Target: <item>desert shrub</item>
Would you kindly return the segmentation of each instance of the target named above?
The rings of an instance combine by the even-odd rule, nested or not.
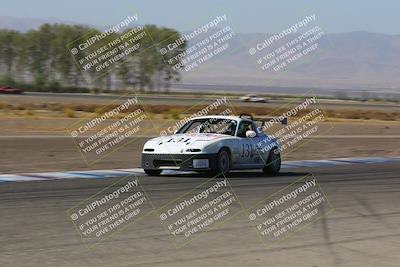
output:
[[[73,110],[69,108],[65,108],[64,111],[64,115],[69,118],[73,118],[75,117],[75,113],[74,110]]]

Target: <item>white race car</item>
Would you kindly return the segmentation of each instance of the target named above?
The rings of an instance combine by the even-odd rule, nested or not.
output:
[[[248,102],[257,102],[266,103],[267,101],[266,99],[262,97],[257,97],[259,96],[252,94],[248,94],[250,95],[246,95],[239,98],[241,101]]]
[[[151,139],[145,143],[142,153],[142,167],[146,174],[154,176],[160,174],[162,170],[197,171],[197,172],[216,175],[221,174],[228,175],[230,170],[261,169],[266,173],[274,175],[278,173],[281,167],[280,146],[277,140],[265,134],[250,115],[244,114],[238,116],[224,116],[218,115],[198,117],[192,119],[185,123],[175,134],[168,136],[163,136]]]

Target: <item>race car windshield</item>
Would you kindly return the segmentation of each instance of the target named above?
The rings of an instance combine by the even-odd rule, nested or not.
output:
[[[212,118],[207,119],[198,119],[192,120],[188,122],[182,127],[177,131],[177,134],[188,133],[212,133],[229,135],[233,136],[235,134],[237,123],[235,120],[226,119]]]

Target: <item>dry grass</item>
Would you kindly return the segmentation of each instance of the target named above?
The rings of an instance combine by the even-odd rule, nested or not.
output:
[[[73,118],[76,117],[75,114],[74,110],[73,110],[69,108],[64,108],[64,115],[69,118]]]
[[[110,105],[105,107],[101,104],[67,104],[50,102],[48,103],[40,103],[18,104],[0,102],[0,110],[11,111],[19,111],[23,110],[28,111],[58,111],[66,117],[71,118],[77,117],[79,113],[92,113],[100,115],[105,112],[109,111],[118,106],[119,105]],[[324,110],[329,118],[349,119],[368,120],[398,121],[400,117],[400,111],[363,110]],[[190,115],[202,109],[203,107],[182,106],[160,105],[146,105],[145,110],[151,115],[160,114],[165,119],[178,119],[186,115]],[[234,108],[233,114],[248,113],[258,116],[277,116],[286,111],[274,108],[262,107],[239,106]],[[138,105],[136,106],[131,106],[126,112],[131,112],[142,107]],[[214,115],[226,110],[225,106],[213,111]],[[311,110],[303,110],[298,113],[299,117],[309,112]]]

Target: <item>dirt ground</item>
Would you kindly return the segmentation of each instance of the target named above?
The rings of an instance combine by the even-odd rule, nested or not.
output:
[[[138,167],[140,164],[140,155],[144,142],[149,138],[138,138],[126,146],[108,155],[104,158],[92,165],[87,165],[70,137],[57,137],[41,136],[31,137],[10,137],[0,137],[1,156],[0,159],[0,173],[44,172],[49,171],[76,170],[105,169],[130,168]],[[369,138],[365,137],[361,138],[348,136],[350,137],[326,137],[305,139],[295,150],[284,152],[282,156],[283,161],[288,160],[319,159],[324,159],[340,157],[400,156],[400,149],[397,145],[399,138],[393,138],[389,137],[385,138]]]

